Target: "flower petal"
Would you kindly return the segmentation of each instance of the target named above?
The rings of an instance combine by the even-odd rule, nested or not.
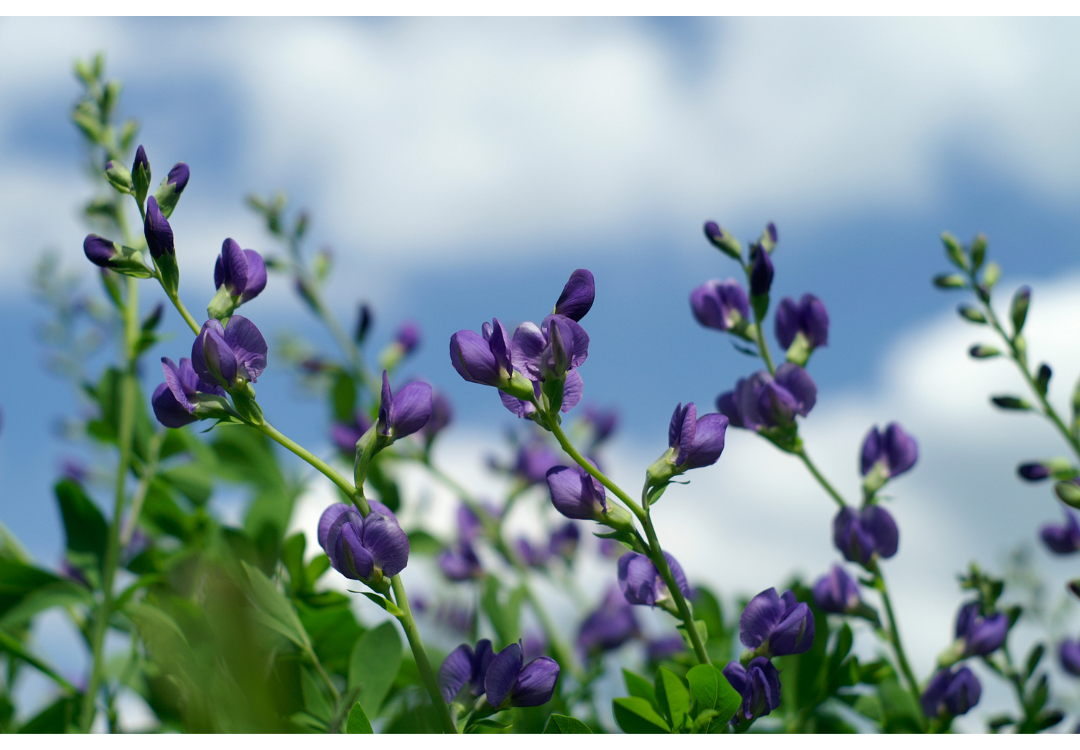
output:
[[[494,657],[487,670],[484,680],[485,690],[488,703],[493,707],[498,708],[511,693],[521,672],[523,664],[523,658],[520,643],[511,643]]]

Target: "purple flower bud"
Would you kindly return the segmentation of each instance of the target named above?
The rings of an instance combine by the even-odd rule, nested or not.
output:
[[[1017,473],[1021,478],[1031,482],[1035,482],[1047,479],[1051,474],[1050,470],[1046,465],[1037,462],[1021,464],[1017,469]]]
[[[784,298],[780,303],[775,314],[775,329],[777,340],[784,349],[788,349],[794,341],[797,334],[802,333],[810,349],[827,345],[829,321],[825,306],[817,297],[805,293],[797,304],[791,297]]]
[[[495,656],[488,667],[484,680],[485,691],[488,703],[495,708],[506,705],[516,707],[529,707],[542,705],[551,699],[560,670],[556,661],[543,655],[524,665],[521,643],[511,643]]]
[[[588,615],[579,628],[577,640],[578,648],[583,657],[615,649],[619,647],[628,640],[639,635],[640,631],[632,607],[617,588],[612,586],[608,590],[602,603],[597,609]]]
[[[1074,514],[1070,510],[1065,509],[1066,523],[1061,526],[1050,524],[1044,525],[1040,531],[1040,535],[1045,545],[1053,552],[1060,555],[1075,553],[1080,549],[1080,527]]]
[[[184,190],[189,181],[190,173],[188,165],[184,162],[180,162],[173,166],[169,172],[167,177],[166,182],[174,186],[175,195],[180,195]]]
[[[156,416],[160,423],[167,427],[179,428],[198,420],[193,414],[201,393],[225,397],[225,392],[215,384],[206,382],[195,371],[190,360],[182,357],[178,367],[170,358],[162,358],[165,381],[156,388],[152,398],[152,405]]]
[[[221,252],[215,263],[214,277],[216,289],[224,286],[232,297],[239,296],[242,304],[256,297],[265,288],[267,281],[267,273],[265,263],[260,254],[253,250],[242,250],[235,240],[227,238],[223,243]]]
[[[672,635],[649,641],[646,646],[646,660],[651,663],[655,663],[666,660],[686,651],[686,645],[682,636],[678,634]]]
[[[717,399],[717,409],[729,419],[731,425],[756,431],[765,428],[789,425],[796,415],[807,416],[816,402],[816,386],[804,369],[792,363],[785,363],[776,370],[775,379],[764,371],[760,371],[745,379],[739,379],[734,390],[720,394]]]
[[[897,422],[892,422],[887,427],[883,435],[875,425],[864,440],[861,452],[860,465],[861,474],[865,476],[874,468],[875,464],[879,464],[885,477],[894,477],[907,471],[915,465],[918,455],[917,442],[903,430]]]
[[[505,384],[515,369],[511,363],[511,338],[498,319],[494,318],[492,324],[484,323],[482,336],[472,331],[465,330],[459,331],[450,338],[450,355],[453,366],[466,381],[487,385],[498,386]]]
[[[363,412],[357,411],[354,416],[354,420],[350,423],[335,422],[331,429],[331,438],[340,451],[350,457],[355,456],[358,442],[371,426],[371,422]]]
[[[562,315],[576,322],[581,320],[589,311],[593,305],[595,294],[595,287],[593,274],[585,269],[577,269],[571,275],[560,295],[554,309],[555,314]]]
[[[768,714],[779,706],[781,689],[778,670],[766,657],[753,658],[745,668],[737,661],[729,662],[722,671],[725,677],[734,689],[742,695],[742,701],[737,715],[749,721]]]
[[[488,669],[495,657],[491,642],[487,639],[483,639],[478,642],[475,651],[466,644],[462,644],[448,655],[439,669],[437,679],[439,687],[445,701],[449,704],[464,687],[468,686],[471,694],[476,697],[484,693],[484,680]]]
[[[144,168],[147,174],[148,178],[151,172],[150,164],[144,148],[141,144],[137,148],[136,154],[131,171],[134,174],[140,166]]]
[[[643,605],[654,606],[670,597],[670,593],[659,571],[647,556],[636,552],[628,552],[619,559],[617,567],[619,586],[627,602],[633,605]],[[690,590],[683,570],[673,556],[665,552],[664,554],[674,579],[683,595],[690,598]]]
[[[431,414],[428,421],[424,426],[423,431],[425,438],[430,441],[451,422],[453,413],[449,402],[444,395],[438,392],[433,392]]]
[[[774,270],[769,252],[759,245],[754,245],[751,250],[752,264],[750,277],[751,295],[757,296],[769,294],[774,274]]]
[[[730,419],[719,414],[711,413],[698,419],[695,404],[691,402],[684,407],[681,403],[677,405],[669,425],[669,448],[679,450],[675,459],[675,465],[680,472],[691,469],[704,467],[716,463],[724,448],[726,430]]]
[[[94,234],[89,234],[84,240],[83,246],[86,257],[93,263],[98,266],[105,268],[109,268],[109,261],[119,254],[118,250],[115,243],[99,236]]]
[[[144,235],[149,250],[153,258],[158,259],[167,254],[171,256],[175,254],[173,230],[162,213],[154,196],[150,196],[147,200],[144,224]]]
[[[580,542],[580,532],[576,524],[568,522],[552,532],[548,548],[551,555],[560,557],[569,564],[573,560]]]
[[[729,331],[741,320],[750,320],[749,302],[745,290],[733,279],[724,280],[712,279],[694,289],[690,295],[691,308],[696,319],[703,326],[721,331]]]
[[[841,614],[849,614],[857,610],[861,606],[861,601],[858,584],[838,565],[834,565],[829,573],[821,578],[815,583],[813,591],[815,601],[820,608],[827,612]]]
[[[561,377],[572,368],[578,368],[586,361],[588,354],[589,338],[586,332],[575,320],[562,315],[554,314],[546,317],[540,326],[530,322],[523,323],[515,331],[512,342],[511,355],[513,368],[534,381],[542,381],[551,376]]]
[[[421,429],[429,420],[432,409],[432,390],[430,385],[422,382],[411,382],[402,387],[395,396],[391,392],[386,371],[384,369],[382,392],[376,431],[381,435],[397,439],[410,435]]]
[[[518,554],[524,563],[530,567],[541,569],[546,566],[550,554],[547,546],[537,545],[533,544],[523,537],[519,537],[515,542],[515,547]]]
[[[437,563],[445,576],[453,581],[463,581],[483,577],[484,573],[482,565],[471,544],[467,542],[463,542],[453,547],[445,549],[437,555]]]
[[[1075,676],[1080,676],[1080,639],[1074,641],[1066,639],[1062,641],[1059,647],[1059,658],[1062,668],[1067,672]]]
[[[396,517],[379,503],[370,502],[371,512],[364,518],[354,507],[341,503],[333,504],[325,510],[320,519],[318,533],[319,542],[327,554],[334,569],[349,579],[371,582],[393,577],[406,567],[409,553],[408,537],[398,524]]]
[[[849,507],[843,508],[834,519],[833,530],[834,544],[847,560],[867,566],[875,554],[882,558],[889,558],[896,554],[898,547],[898,529],[890,514],[882,507],[875,504],[856,511]]]
[[[928,718],[935,718],[941,716],[953,716],[965,714],[978,703],[981,696],[981,687],[978,680],[968,667],[961,667],[956,672],[949,668],[938,671],[928,684],[921,698],[922,707]]]
[[[963,640],[965,645],[964,656],[987,656],[1002,646],[1008,633],[1008,618],[1002,611],[984,617],[981,613],[981,605],[977,602],[972,602],[963,606],[958,613],[955,631],[957,639]]]
[[[754,597],[747,605],[740,618],[740,640],[747,648],[756,650],[759,655],[778,656],[803,653],[811,647],[814,636],[814,618],[807,603],[797,602],[794,593],[788,590],[780,597],[773,587]]]
[[[224,329],[219,321],[211,319],[205,322],[199,335],[193,344],[191,361],[195,371],[203,381],[228,386],[234,385],[238,376],[253,384],[266,368],[267,345],[261,333],[251,321],[239,315],[234,315],[229,320],[228,327]]]
[[[373,318],[373,314],[370,305],[366,303],[362,303],[359,308],[357,322],[354,334],[354,340],[361,345],[366,338],[372,324]]]
[[[420,328],[414,321],[406,321],[399,328],[395,336],[395,341],[401,348],[404,355],[410,354],[415,350],[419,343],[420,339]]]
[[[579,466],[568,467],[564,466],[555,466],[547,472],[546,478],[553,505],[560,513],[568,518],[584,520],[598,520],[608,509],[605,489],[601,483]]]

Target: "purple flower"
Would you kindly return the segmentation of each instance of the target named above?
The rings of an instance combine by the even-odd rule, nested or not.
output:
[[[573,560],[580,542],[580,532],[576,524],[571,521],[553,530],[550,538],[548,548],[551,555],[560,557],[569,564]]]
[[[432,406],[430,418],[424,426],[423,431],[425,439],[429,441],[433,440],[452,420],[453,412],[450,403],[444,395],[438,392],[433,392],[432,399]]]
[[[562,315],[576,322],[581,320],[592,307],[595,295],[595,287],[593,274],[585,269],[577,269],[571,275],[556,303],[554,310],[555,314]]]
[[[499,387],[507,385],[514,371],[511,361],[511,341],[510,336],[497,318],[493,318],[492,324],[484,323],[482,327],[482,335],[468,330],[459,331],[451,336],[450,353],[452,363],[455,369],[466,381]]]
[[[775,315],[775,329],[777,340],[784,349],[789,349],[798,334],[802,333],[808,349],[812,350],[818,347],[827,345],[829,321],[827,312],[822,302],[817,297],[805,293],[797,304],[791,297],[784,298],[778,306]]]
[[[399,328],[395,336],[395,342],[401,349],[403,355],[408,355],[412,353],[419,344],[421,331],[419,326],[413,321],[405,321]]]
[[[174,236],[171,227],[160,209],[154,195],[147,199],[144,224],[144,235],[149,250],[153,258],[158,259],[167,254],[171,256],[175,255]]]
[[[867,566],[875,554],[882,558],[889,558],[896,554],[898,547],[898,529],[890,514],[882,507],[875,504],[856,511],[849,507],[843,508],[834,519],[833,528],[834,544],[847,560]]]
[[[608,538],[601,538],[599,542],[599,551],[602,557],[616,559],[622,556],[626,551],[626,547],[614,539]]]
[[[755,296],[764,295],[769,293],[774,274],[774,269],[769,252],[759,244],[754,244],[751,249],[750,293]]]
[[[548,471],[558,464],[558,458],[555,452],[547,443],[540,439],[534,439],[521,444],[518,448],[513,471],[517,478],[530,486],[545,481]]]
[[[235,314],[229,320],[227,327],[223,327],[220,321],[212,319],[205,322],[199,335],[193,344],[191,360],[195,371],[203,381],[230,387],[236,385],[237,377],[255,383],[266,367],[267,344],[258,329],[250,320]]]
[[[601,483],[579,466],[555,466],[548,471],[546,478],[553,505],[560,513],[568,518],[584,520],[598,520],[608,509],[605,489]]]
[[[955,672],[949,668],[940,670],[931,679],[921,697],[921,703],[925,714],[930,718],[941,716],[953,716],[965,714],[978,703],[981,696],[981,686],[973,672],[967,667],[962,667]]]
[[[463,503],[459,505],[456,514],[459,539],[464,542],[470,544],[476,541],[482,534],[484,529],[482,520],[473,512],[471,508]],[[492,519],[498,520],[502,513],[489,502],[483,502],[482,507]]]
[[[1080,639],[1074,641],[1066,639],[1061,642],[1059,646],[1059,657],[1062,668],[1067,672],[1075,676],[1080,676]]]
[[[1004,642],[1008,632],[1008,618],[1004,612],[998,612],[984,617],[981,613],[981,605],[977,602],[972,602],[963,606],[958,613],[955,630],[956,638],[964,642],[964,656],[986,656],[1000,648]]]
[[[686,651],[686,645],[682,636],[678,634],[672,635],[649,641],[646,646],[646,660],[651,663],[659,662],[673,657]]]
[[[730,662],[721,670],[729,683],[742,697],[742,702],[736,716],[749,721],[768,714],[779,706],[781,689],[778,670],[767,658],[759,656],[751,660],[746,667],[737,661]]]
[[[115,243],[111,241],[94,234],[88,234],[84,240],[83,247],[85,255],[91,262],[100,267],[106,268],[110,267],[109,261],[116,257],[120,252]]]
[[[734,390],[720,394],[717,400],[717,409],[729,419],[731,425],[757,431],[763,428],[791,425],[796,415],[807,416],[816,402],[816,386],[804,369],[792,363],[784,363],[777,370],[774,378],[764,371],[759,371],[747,379],[739,379]]]
[[[228,238],[223,243],[221,252],[215,263],[214,275],[215,287],[220,289],[224,286],[227,292],[234,298],[239,298],[240,304],[245,303],[256,297],[265,288],[267,281],[267,273],[265,264],[260,254],[253,250],[243,250],[235,240]]]
[[[432,390],[430,385],[422,382],[411,382],[402,387],[395,396],[391,392],[386,371],[384,369],[381,399],[376,430],[381,435],[397,439],[407,436],[421,429],[428,421],[432,411]]]
[[[733,279],[726,280],[712,279],[692,290],[690,297],[691,308],[696,319],[702,326],[722,331],[733,330],[742,320],[749,320],[750,314],[748,298],[742,287]]]
[[[755,650],[758,655],[779,656],[804,653],[811,647],[814,636],[814,618],[807,603],[797,602],[794,593],[788,589],[779,597],[774,587],[760,593],[749,602],[740,617],[740,640],[747,648]]]
[[[841,614],[850,614],[858,610],[862,603],[857,582],[848,575],[840,565],[834,565],[829,573],[818,580],[814,585],[813,592],[815,601],[820,608],[827,612]]]
[[[332,439],[341,452],[349,456],[355,456],[358,442],[371,426],[371,422],[364,413],[356,411],[352,423],[335,422],[330,430]]]
[[[477,697],[484,693],[484,678],[495,656],[490,640],[482,639],[477,644],[475,651],[468,644],[463,644],[450,653],[443,662],[438,671],[437,681],[444,700],[448,703],[467,685],[472,696]]]
[[[437,563],[445,576],[452,581],[462,581],[484,577],[484,571],[481,563],[472,546],[469,542],[461,542],[453,547],[442,550],[437,557]]]
[[[589,337],[583,328],[574,320],[563,315],[553,314],[546,317],[540,326],[530,322],[523,323],[516,330],[512,339],[511,352],[513,368],[535,382],[541,382],[550,377],[562,377],[571,369],[576,369],[586,361],[588,354]]]
[[[638,636],[640,631],[633,609],[619,590],[612,585],[608,590],[602,603],[597,609],[588,615],[579,628],[577,642],[579,650],[583,656],[593,655],[618,648],[629,639]]]
[[[178,428],[196,421],[200,418],[194,416],[195,408],[200,402],[200,394],[224,397],[226,393],[216,384],[207,382],[196,373],[189,358],[181,358],[179,368],[170,358],[162,358],[165,381],[156,388],[152,397],[152,405],[158,421],[167,427]]]
[[[674,463],[679,472],[711,465],[717,461],[723,450],[729,419],[719,414],[711,413],[698,418],[695,404],[691,402],[684,407],[681,403],[677,405],[669,425],[669,448],[677,452]]]
[[[865,438],[861,451],[860,468],[861,474],[865,476],[878,465],[885,478],[894,477],[907,471],[914,466],[918,456],[917,442],[902,429],[898,423],[892,422],[887,427],[883,435],[875,425]]]
[[[173,166],[167,175],[166,183],[174,186],[175,195],[179,196],[184,190],[189,181],[190,173],[188,165],[184,162],[180,162]]]
[[[615,430],[618,423],[618,411],[614,409],[599,409],[593,406],[586,407],[582,416],[583,422],[591,428],[593,433],[589,451],[593,450],[604,441],[608,440]]]
[[[1017,473],[1021,478],[1031,482],[1035,482],[1044,480],[1051,476],[1051,470],[1045,464],[1037,462],[1029,463],[1021,464],[1017,469]]]
[[[627,602],[633,605],[643,605],[654,606],[670,598],[670,593],[659,571],[654,564],[646,555],[634,552],[628,552],[619,559],[617,566],[619,586]],[[663,552],[674,579],[684,597],[690,597],[691,593],[682,568],[671,554]]]
[[[144,169],[147,175],[147,180],[149,180],[151,170],[149,161],[143,146],[140,144],[137,148],[136,154],[131,171],[134,174],[141,167]]]
[[[517,707],[529,707],[542,705],[551,699],[560,671],[559,664],[549,657],[541,656],[524,665],[521,643],[511,643],[494,657],[487,668],[484,680],[484,687],[488,703],[494,708]]]
[[[329,506],[321,516],[318,528],[318,541],[328,556],[332,567],[347,578],[373,583],[396,575],[407,566],[409,551],[408,537],[398,524],[396,517],[381,503],[370,501],[371,511],[365,518],[352,506],[340,503]]]
[[[548,548],[542,545],[534,545],[523,537],[519,537],[515,542],[515,547],[518,554],[524,563],[530,567],[537,568],[545,568],[550,554]]]
[[[1074,514],[1070,510],[1065,509],[1066,523],[1061,526],[1050,524],[1044,525],[1040,531],[1040,535],[1044,543],[1052,552],[1061,555],[1074,553],[1080,550],[1080,527]]]

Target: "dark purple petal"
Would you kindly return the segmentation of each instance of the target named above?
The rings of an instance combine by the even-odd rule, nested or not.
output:
[[[403,353],[407,355],[413,352],[419,344],[420,338],[420,327],[413,321],[405,321],[399,328],[395,336],[395,341],[401,348]]]
[[[772,656],[782,656],[803,653],[810,649],[813,642],[815,627],[814,619],[809,606],[805,603],[798,603],[784,612],[780,620],[773,628],[769,638],[769,650]]]
[[[452,581],[462,581],[482,577],[484,572],[481,562],[470,543],[464,542],[453,548],[445,549],[438,554],[437,563],[445,576]]]
[[[890,558],[895,555],[898,549],[898,529],[891,515],[880,505],[872,505],[863,509],[861,513],[861,525],[872,535],[874,542],[874,549],[881,558]]]
[[[790,347],[799,331],[801,319],[799,308],[793,299],[785,296],[777,307],[775,314],[775,335],[782,348],[786,350]]]
[[[607,510],[606,497],[603,486],[594,478],[579,467],[556,466],[547,472],[546,479],[553,505],[560,513],[568,518],[583,520],[596,520],[597,516]]]
[[[148,179],[151,171],[149,161],[143,146],[140,144],[137,148],[136,154],[131,171],[134,174],[141,165],[146,171]]]
[[[518,448],[514,468],[514,472],[517,477],[531,485],[545,481],[548,471],[558,464],[558,458],[552,448],[541,440],[533,440],[523,444]]]
[[[523,665],[523,658],[521,646],[517,643],[512,643],[497,654],[488,667],[484,680],[485,690],[487,700],[492,707],[499,707],[511,693],[521,673]]]
[[[841,614],[850,613],[860,606],[861,600],[857,582],[853,579],[838,565],[833,565],[830,573],[820,578],[816,583],[813,590],[814,598],[819,607],[826,612]]]
[[[647,556],[634,552],[628,552],[619,559],[617,566],[618,582],[621,590],[627,602],[634,605],[642,605],[655,606],[658,597],[657,586],[659,574],[652,562]]]
[[[593,274],[585,269],[578,269],[573,272],[565,285],[555,306],[555,313],[563,315],[575,321],[580,321],[588,312],[593,304],[595,295],[595,287]]]
[[[524,666],[521,671],[513,690],[511,701],[511,706],[522,707],[531,707],[545,704],[551,699],[560,671],[559,665],[552,658],[545,656],[540,656]]]
[[[1065,640],[1059,646],[1059,658],[1062,668],[1070,674],[1076,676],[1080,676],[1080,640],[1075,641]]]
[[[410,550],[408,538],[395,519],[386,516],[373,510],[364,520],[363,533],[363,545],[370,553],[375,565],[379,567],[385,577],[393,577],[406,567]]]
[[[757,594],[747,605],[741,614],[739,626],[740,640],[746,648],[755,649],[767,639],[783,613],[785,608],[774,587]]]
[[[779,706],[781,695],[781,686],[779,680],[779,672],[767,658],[757,657],[748,664],[747,673],[748,681],[747,692],[743,697],[742,709],[745,717],[749,719],[766,715]]]
[[[563,413],[567,413],[580,402],[583,394],[583,381],[580,375],[576,369],[572,369],[567,372],[564,384],[563,401],[560,409]]]
[[[668,444],[671,449],[679,446],[682,434],[688,408],[684,409],[681,401],[675,409],[669,424]]]
[[[694,446],[697,427],[697,414],[695,404],[690,401],[682,411],[682,422],[678,439],[679,452],[675,464],[681,466],[688,461],[690,453]],[[676,412],[680,411],[681,404],[676,408]]]
[[[118,250],[113,242],[94,234],[88,234],[84,240],[83,247],[86,257],[94,264],[104,268],[109,267],[109,261],[118,254]]]
[[[747,684],[747,675],[745,667],[739,661],[731,661],[721,670],[731,686],[742,695]]]
[[[473,512],[469,506],[463,503],[457,508],[456,517],[459,537],[463,543],[472,543],[482,535],[483,531],[483,524],[480,518]],[[497,513],[492,514],[497,517]]]
[[[826,346],[828,341],[829,318],[824,304],[813,295],[805,294],[800,301],[800,307],[801,327],[812,348]]]
[[[866,476],[872,469],[874,465],[881,457],[883,452],[882,447],[882,436],[876,425],[875,425],[867,435],[863,442],[860,457],[860,472],[862,476]]]
[[[246,287],[248,276],[248,260],[238,242],[228,237],[223,243],[219,258],[220,270],[218,265],[215,266],[215,284],[219,287],[224,285],[229,292],[234,295],[242,295]]]
[[[336,521],[340,519],[342,515],[352,509],[352,506],[342,503],[335,503],[326,508],[320,518],[318,525],[317,539],[324,551],[328,550],[328,534],[330,529]]]
[[[355,523],[344,523],[337,537],[337,558],[343,566],[338,570],[345,576],[357,580],[368,580],[373,576],[374,572],[375,561],[371,551],[364,546],[362,538],[361,524]],[[367,527],[365,522],[362,527]]]
[[[1040,534],[1043,541],[1052,552],[1063,555],[1073,553],[1080,550],[1080,527],[1075,516],[1071,511],[1065,510],[1066,521],[1064,525],[1060,526],[1049,524],[1042,527]]]
[[[403,386],[393,398],[392,419],[393,419],[392,432],[395,438],[405,437],[418,431],[428,422],[432,411],[432,390],[429,384],[421,382],[411,382]]]
[[[915,465],[918,454],[916,441],[902,429],[898,423],[892,422],[887,426],[882,441],[882,450],[888,465],[888,472],[890,477],[894,477],[907,471]]]
[[[180,162],[173,166],[167,177],[167,183],[174,185],[175,194],[180,195],[185,189],[190,177],[190,170],[186,163]]]
[[[226,386],[232,386],[236,378],[238,363],[235,355],[224,339],[224,330],[218,320],[209,320],[204,323],[201,331],[193,345],[191,358],[193,367],[200,378],[208,382]]]
[[[1035,482],[1043,480],[1050,476],[1050,470],[1043,463],[1027,463],[1019,466],[1017,470],[1019,476],[1028,481]]]
[[[185,383],[180,370],[170,358],[162,357],[162,363],[165,382],[177,402],[189,413],[194,411],[194,405],[189,397],[194,396],[196,390],[190,386],[190,382]]]
[[[774,381],[765,384],[758,395],[757,404],[758,409],[765,423],[770,426],[783,426],[791,424],[798,410],[799,405],[794,396],[786,389]]]
[[[186,407],[178,401],[167,383],[162,383],[155,389],[152,399],[152,404],[155,415],[159,422],[168,428],[179,428],[196,421],[196,417],[192,416]]]
[[[985,617],[980,614],[980,606],[976,601],[962,608],[958,616],[956,628],[957,636],[965,641],[964,656],[987,656],[1002,646],[1008,633],[1008,617],[1000,612]]]
[[[972,671],[966,667],[961,667],[952,677],[944,691],[943,700],[945,708],[949,714],[956,715],[966,714],[971,708],[978,704],[981,696],[981,685]]]
[[[250,382],[255,382],[265,369],[267,362],[267,354],[268,348],[264,338],[254,323],[240,315],[234,315],[229,320],[228,326],[225,330],[224,340],[236,357],[238,369],[243,377]]]
[[[438,671],[437,680],[443,698],[446,703],[450,703],[465,684],[469,682],[473,672],[473,664],[474,654],[472,648],[466,644],[462,644],[449,654],[444,660]]]
[[[816,403],[816,386],[808,374],[803,368],[791,363],[784,363],[776,370],[775,381],[790,393],[796,402],[796,413],[806,417]]]
[[[610,587],[602,604],[583,621],[578,632],[577,644],[580,652],[585,656],[618,648],[629,639],[639,634],[639,627],[633,612],[633,608],[626,600],[618,588]]]
[[[576,553],[580,542],[580,532],[577,526],[571,520],[555,529],[550,536],[548,548],[551,555],[561,556],[569,565]],[[525,655],[528,656],[528,648]]]
[[[502,376],[498,363],[487,340],[471,330],[462,330],[452,335],[450,343],[450,354],[452,363],[455,369],[466,381],[488,385],[498,385]]]
[[[692,311],[696,319],[702,326],[722,331],[727,330],[716,289],[719,280],[711,280],[695,288],[690,295],[690,302]]]
[[[511,362],[514,369],[534,380],[539,378],[542,358],[544,349],[547,343],[546,338],[540,328],[530,321],[518,326],[514,333],[510,350],[511,354]]]
[[[260,294],[265,288],[267,281],[267,272],[265,264],[260,254],[253,250],[248,249],[243,251],[247,262],[247,281],[240,301],[246,303]]]
[[[938,671],[930,680],[922,694],[920,701],[924,712],[928,718],[936,718],[941,710],[943,697],[951,681],[952,675],[950,670],[946,668]]]
[[[753,253],[750,283],[752,296],[768,294],[773,280],[774,270],[770,255],[764,248],[757,246]]]
[[[175,255],[173,231],[161,211],[155,198],[151,196],[147,199],[144,226],[144,234],[148,248],[153,258],[157,259],[166,254]]]
[[[740,427],[745,427],[734,398],[734,392],[730,391],[719,394],[717,398],[716,405],[719,412],[727,417],[731,426]]]

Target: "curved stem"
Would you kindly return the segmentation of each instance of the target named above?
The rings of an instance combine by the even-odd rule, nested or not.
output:
[[[585,458],[581,454],[571,443],[555,419],[550,419],[548,426],[564,451],[582,468],[599,481],[627,506],[644,525],[647,515],[641,506],[636,502],[623,490]]]
[[[920,707],[920,715],[921,711],[920,693],[917,680],[907,659],[902,643],[887,586],[876,559],[871,570],[875,577],[875,586],[881,595],[889,625],[888,634],[902,672],[908,684],[908,688],[914,700],[916,706]]]
[[[821,473],[813,463],[807,454],[804,447],[800,446],[795,452],[801,459],[813,476],[826,491],[837,503],[842,508],[846,507],[846,504],[842,497]]]
[[[364,505],[362,509],[365,516],[368,511],[362,491],[358,489],[326,462],[303,447],[293,441],[268,423],[264,421],[254,426],[269,437],[311,465],[329,479],[353,501],[362,500]]]
[[[775,375],[776,369],[774,365],[768,345],[765,339],[762,324],[762,319],[757,317],[755,312],[755,320],[756,338],[760,355],[767,367],[770,375]]]
[[[170,293],[166,288],[165,290],[167,295],[174,305],[177,310],[195,335],[198,336],[201,331],[201,327],[199,325],[183,304],[178,295]]]
[[[418,670],[436,708],[445,734],[457,734],[457,727],[443,698],[435,675],[417,630],[407,596],[399,575],[395,575],[391,580],[395,599],[398,606],[403,612],[399,619],[412,649]]]

